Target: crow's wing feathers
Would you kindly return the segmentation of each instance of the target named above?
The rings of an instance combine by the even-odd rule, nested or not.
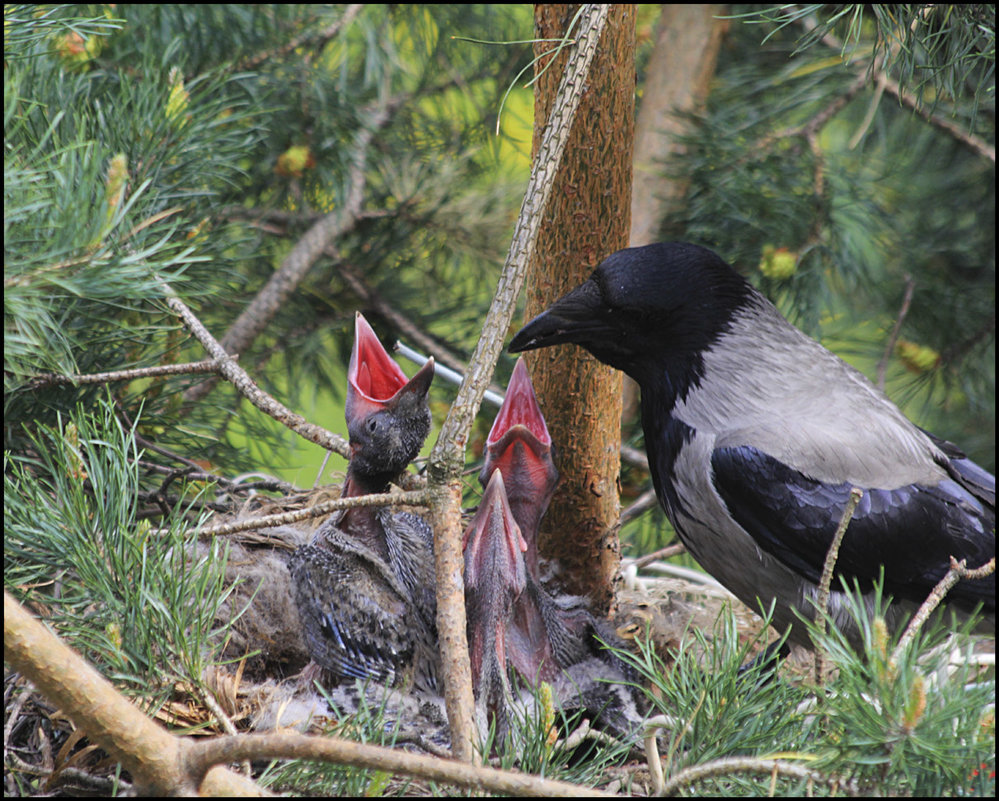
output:
[[[920,602],[949,569],[949,556],[967,560],[968,567],[979,567],[995,554],[994,512],[959,483],[946,478],[933,486],[911,484],[889,489],[861,487],[864,492],[839,551],[836,574],[858,579],[862,587],[869,587],[884,565],[886,592]],[[834,484],[816,480],[751,446],[716,448],[711,459],[715,487],[735,521],[752,537],[759,547],[815,583],[819,581],[826,555],[852,488],[848,483]],[[961,581],[951,592],[950,599],[970,608],[980,601],[994,612],[994,576],[982,581]]]

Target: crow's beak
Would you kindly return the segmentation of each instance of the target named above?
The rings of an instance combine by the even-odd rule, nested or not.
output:
[[[612,331],[604,321],[603,306],[599,289],[595,282],[591,279],[557,300],[546,310],[531,320],[514,336],[508,348],[509,352],[516,353],[562,343],[584,343],[608,335]]]

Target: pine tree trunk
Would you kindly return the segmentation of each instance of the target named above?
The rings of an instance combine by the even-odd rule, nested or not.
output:
[[[611,10],[562,166],[555,183],[553,197],[543,224],[536,255],[527,272],[526,313],[528,320],[569,289],[582,282],[605,256],[627,245],[630,215],[635,78],[635,5],[615,3]],[[609,608],[620,559],[618,544],[621,386],[621,373],[601,364],[575,346],[559,346],[527,354],[533,381],[556,447],[555,458],[562,480],[543,523],[539,542],[541,554],[560,561],[566,590],[589,596],[601,610]],[[535,87],[534,149],[538,147],[562,71],[564,56],[543,74]],[[561,37],[578,5],[536,4],[534,29],[539,40]],[[538,55],[551,47],[549,42],[534,45]],[[536,73],[548,62],[547,58],[536,64]]]

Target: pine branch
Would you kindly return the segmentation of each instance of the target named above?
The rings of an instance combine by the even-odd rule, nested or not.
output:
[[[996,160],[995,146],[970,133],[957,124],[941,116],[928,111],[914,94],[901,88],[898,82],[880,71],[876,77],[877,82],[888,92],[898,98],[900,102],[909,107],[930,124],[948,134],[955,139],[986,158],[994,164]]]
[[[974,151],[995,163],[995,146],[968,132],[955,123],[926,109],[915,94],[902,88],[900,84],[885,73],[883,66],[884,61],[880,60],[867,65],[862,61],[858,63],[864,68],[858,79],[865,85],[869,82],[870,74],[873,73],[875,83],[881,91],[886,91],[894,96],[902,103],[912,109],[930,124],[951,136]],[[828,32],[821,36],[821,41],[828,47],[842,53],[844,49],[843,43],[835,36]],[[803,18],[802,23],[808,33],[816,28],[814,20]]]
[[[364,4],[351,4],[344,11],[341,17],[320,31],[308,31],[276,48],[256,54],[240,62],[238,66],[239,70],[254,70],[263,63],[281,58],[292,53],[299,48],[309,49],[318,53],[328,42],[334,38],[356,18],[360,11],[364,8]]]
[[[220,362],[215,358],[197,362],[161,365],[143,368],[137,368],[83,375],[64,375],[45,373],[34,376],[28,381],[27,388],[34,390],[54,385],[67,384],[77,385],[113,383],[119,381],[129,381],[137,379],[188,374],[217,373]]]
[[[452,749],[458,761],[469,762],[474,758],[473,694],[471,686],[462,577],[461,523],[462,477],[468,435],[498,358],[537,239],[539,228],[583,90],[587,73],[608,16],[607,5],[585,5],[577,44],[570,56],[554,102],[552,115],[533,163],[531,176],[515,229],[511,246],[484,326],[464,380],[444,422],[428,463],[431,490],[435,493],[430,511],[435,537],[435,556],[439,638],[441,644],[446,706],[451,730]]]
[[[246,483],[242,483],[207,471],[198,465],[180,470],[141,460],[138,462],[145,470],[179,478],[183,477],[192,481],[213,482],[230,493],[260,490],[289,494],[300,491],[296,487],[289,483],[276,478],[272,478]],[[163,455],[171,452],[156,446],[135,433],[136,443],[147,450],[152,445]],[[180,456],[170,454],[175,458],[183,460]]]
[[[261,791],[257,785],[222,767],[215,767],[196,783],[179,773],[183,754],[191,744],[173,736],[156,724],[118,693],[108,681],[32,616],[4,590],[4,660],[36,685],[41,692],[87,733],[92,740],[110,753],[133,777],[141,794],[172,795],[179,790],[191,795],[200,792],[225,795],[259,795]]]
[[[687,552],[686,547],[681,543],[676,543],[644,555],[633,562],[635,569],[640,569],[660,559],[668,559],[682,554]]]
[[[863,496],[863,489],[853,487],[850,491],[844,510],[826,555],[815,601],[817,611],[816,626],[819,632],[824,634],[826,630],[826,613],[827,613],[832,581],[841,543],[858,504]],[[825,661],[821,649],[817,647],[815,659],[816,682],[821,685],[825,672]]]
[[[760,773],[772,775],[771,795],[772,796],[777,775],[782,775],[845,790],[848,795],[855,796],[861,794],[856,782],[838,777],[829,777],[800,765],[784,760],[743,757],[732,757],[720,759],[686,768],[673,775],[663,786],[660,795],[665,796],[673,796],[689,785],[701,780],[714,777],[726,777],[738,773]]]
[[[980,579],[992,574],[995,570],[995,557],[985,564],[977,568],[967,568],[965,560],[957,561],[951,555],[950,560],[950,568],[944,577],[934,588],[913,617],[899,641],[893,653],[892,659],[897,662],[910,642],[915,636],[932,613],[943,600],[952,587],[962,579]]]
[[[994,309],[984,324],[969,336],[945,349],[941,354],[941,360],[945,363],[952,363],[959,360],[974,347],[987,340],[989,336],[994,334],[995,328],[995,314]]]
[[[901,306],[892,330],[886,343],[884,352],[877,369],[877,386],[881,391],[885,391],[887,367],[896,344],[904,321],[910,308],[915,286],[915,279],[910,275],[905,275],[906,285]]]
[[[199,536],[212,537],[238,532],[286,525],[327,515],[336,511],[360,507],[380,507],[398,505],[425,505],[429,502],[427,490],[389,492],[333,499],[319,503],[304,509],[246,519],[240,521],[199,529]],[[164,534],[163,529],[153,533]]]
[[[389,98],[386,93],[365,115],[369,121],[356,135],[352,165],[347,180],[347,192],[343,206],[329,213],[312,225],[291,250],[281,265],[233,324],[222,339],[221,345],[225,353],[244,353],[256,338],[270,323],[274,316],[299,285],[315,262],[334,241],[355,227],[360,217],[366,183],[367,154],[375,133],[388,123],[396,109],[408,98],[404,96]],[[205,397],[214,388],[214,382],[208,381],[193,387],[185,393],[185,402],[190,405]]]

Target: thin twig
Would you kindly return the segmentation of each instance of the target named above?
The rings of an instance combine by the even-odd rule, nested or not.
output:
[[[429,494],[427,490],[389,492],[333,499],[303,509],[252,518],[220,525],[198,529],[199,535],[205,537],[215,537],[243,531],[287,525],[325,515],[335,511],[360,507],[379,507],[399,504],[417,506],[428,504]],[[160,529],[152,532],[156,534],[165,534],[165,530]]]
[[[218,371],[219,363],[218,359],[208,359],[197,362],[161,365],[82,375],[65,375],[46,373],[33,376],[27,383],[28,389],[36,389],[55,384],[70,384],[75,385],[111,383],[118,381],[130,381],[136,379],[187,374],[214,373]]]
[[[228,493],[237,493],[258,490],[277,492],[287,495],[301,492],[298,488],[289,483],[273,477],[246,483],[241,483],[204,470],[200,466],[196,469],[192,467],[179,471],[169,467],[140,459],[138,463],[145,471],[169,475],[178,474],[191,481],[198,481],[215,483]],[[137,443],[142,447],[147,447],[141,443]]]
[[[649,488],[627,507],[622,512],[620,517],[622,525],[627,522],[637,517],[650,509],[655,508],[658,504],[658,497],[654,488]]]
[[[901,330],[902,325],[908,313],[914,293],[915,281],[911,275],[905,275],[906,284],[902,302],[895,322],[886,344],[884,352],[877,369],[877,385],[880,390],[885,391],[887,367],[893,352]]]
[[[826,617],[834,571],[838,556],[840,545],[858,504],[863,495],[863,490],[853,487],[850,491],[844,510],[826,556],[815,602],[816,610],[816,626],[819,632],[824,633],[826,629]],[[822,684],[825,671],[825,661],[821,648],[816,648],[815,669],[817,683]]]
[[[438,362],[435,366],[435,378],[439,378],[459,387],[464,379],[463,373]],[[394,346],[394,350],[404,357],[420,365],[426,364],[428,356],[417,351],[400,341],[397,341]],[[502,406],[504,399],[504,394],[500,388],[494,386],[485,391],[483,398],[498,408]],[[436,353],[432,353],[436,362],[437,358]]]
[[[660,559],[668,559],[681,554],[686,553],[687,549],[682,543],[675,543],[636,559],[634,565],[636,569],[640,569]]]
[[[899,101],[908,106],[932,125],[944,131],[979,154],[995,162],[995,146],[970,133],[956,123],[947,118],[939,116],[925,109],[916,95],[901,88],[900,84],[885,73],[882,62],[876,62],[873,67],[865,66],[862,75],[866,84],[869,74],[873,73],[875,82],[881,85],[880,90],[888,92],[896,97]],[[824,44],[842,54],[844,49],[842,41],[831,33],[827,33],[820,38]],[[801,19],[802,26],[808,31],[814,30],[815,21],[807,17]],[[865,62],[859,62],[862,66]]]
[[[649,464],[647,456],[642,450],[623,444],[621,446],[621,455],[623,460],[635,466],[649,470]]]
[[[663,729],[675,729],[678,721],[664,715],[658,715],[648,720],[645,725],[644,744],[646,758],[653,784],[652,795],[660,795],[664,786],[664,776],[661,760],[658,749],[658,732]],[[706,697],[706,691],[702,691],[697,704],[689,717],[672,740],[666,759],[667,764],[671,764],[676,749],[691,726]]]
[[[947,133],[955,139],[986,158],[994,164],[996,160],[995,146],[972,134],[956,123],[951,120],[928,111],[919,101],[916,95],[901,88],[898,82],[883,73],[878,73],[877,80],[883,84],[886,91],[896,96],[904,105],[908,106],[931,125]]]
[[[319,31],[308,31],[290,40],[277,48],[259,53],[245,59],[238,64],[239,70],[252,70],[266,62],[292,53],[300,48],[309,47],[318,53],[325,44],[337,36],[343,28],[350,24],[363,8],[365,4],[350,4],[336,21]]]
[[[747,757],[731,757],[719,759],[685,768],[670,778],[659,794],[663,796],[671,796],[676,794],[684,787],[707,778],[729,776],[734,773],[759,773],[769,775],[776,773],[794,778],[816,781],[826,785],[834,785],[847,788],[848,793],[855,796],[858,792],[855,783],[839,777],[828,777],[802,766],[784,760],[762,759]]]
[[[942,601],[952,587],[962,579],[980,579],[992,574],[995,570],[995,557],[981,567],[972,569],[967,568],[965,560],[957,561],[951,555],[950,560],[950,568],[947,573],[933,589],[911,620],[899,641],[893,653],[892,659],[897,662],[908,645],[928,618]]]
[[[236,736],[238,731],[232,721],[222,708],[211,689],[205,688],[203,691],[198,693],[199,698],[222,726],[226,733],[231,736]],[[240,772],[244,775],[251,776],[252,772],[249,760],[242,760]]]
[[[165,281],[161,281],[167,304],[181,318],[185,325],[213,358],[219,361],[218,374],[233,384],[237,391],[259,409],[308,440],[349,459],[349,444],[340,436],[308,421],[288,409],[258,387],[244,370],[234,360]]]

